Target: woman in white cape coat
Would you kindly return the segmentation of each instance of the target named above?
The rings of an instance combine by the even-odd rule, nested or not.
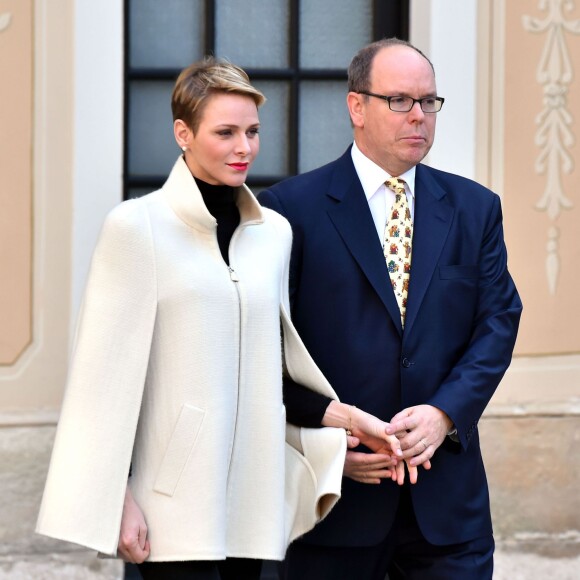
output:
[[[135,562],[235,562],[283,558],[289,542],[313,527],[339,499],[347,441],[344,428],[305,429],[286,425],[281,385],[283,369],[293,380],[333,400],[321,425],[349,428],[359,439],[391,453],[397,442],[384,434],[385,423],[336,401],[336,395],[308,355],[288,317],[287,281],[292,233],[285,219],[260,205],[243,183],[259,147],[257,107],[265,100],[240,68],[210,58],[185,69],[176,82],[172,99],[175,137],[183,152],[161,190],[117,206],[107,217],[92,261],[59,425],[36,531]],[[230,200],[236,214],[224,241],[220,223],[208,208],[213,190]],[[280,325],[285,339],[281,350]]]

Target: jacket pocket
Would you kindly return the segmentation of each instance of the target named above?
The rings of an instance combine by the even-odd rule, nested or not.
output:
[[[206,411],[191,405],[184,404],[182,408],[167,447],[154,484],[154,491],[170,496],[173,496],[187,461],[198,437]]]
[[[317,521],[316,475],[306,458],[294,447],[289,443],[285,443],[285,540],[287,544],[313,528]]]
[[[448,265],[439,267],[439,275],[440,279],[475,279],[479,277],[479,270],[477,265]]]

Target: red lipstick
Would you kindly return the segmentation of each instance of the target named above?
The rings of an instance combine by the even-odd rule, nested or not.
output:
[[[245,162],[245,163],[240,162],[238,163],[234,163],[228,164],[229,166],[238,171],[244,171],[248,169],[249,163]]]

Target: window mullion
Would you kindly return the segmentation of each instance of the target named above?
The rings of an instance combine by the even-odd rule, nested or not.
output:
[[[383,0],[374,0],[373,5],[373,40],[379,40],[383,38],[395,36],[404,40],[409,40],[409,26],[410,0],[400,0],[396,2],[387,2]]]
[[[205,0],[205,27],[204,50],[204,54],[214,54],[215,50],[216,30],[216,4],[215,0]]]

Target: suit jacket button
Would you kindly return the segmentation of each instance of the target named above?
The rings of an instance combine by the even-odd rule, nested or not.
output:
[[[412,363],[405,357],[402,360],[402,365],[404,368],[408,368],[410,367]]]

